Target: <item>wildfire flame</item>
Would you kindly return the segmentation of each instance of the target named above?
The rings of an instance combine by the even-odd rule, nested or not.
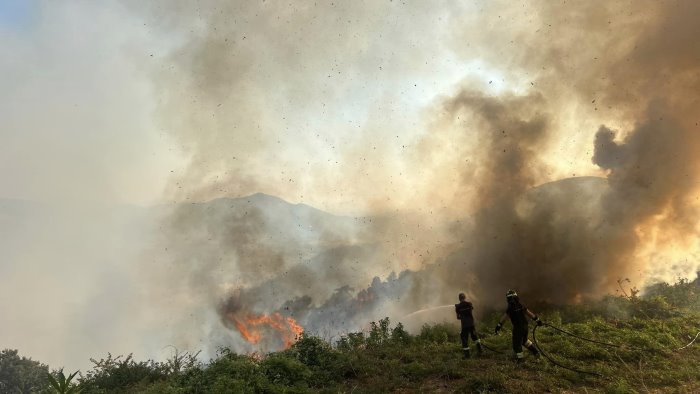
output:
[[[233,314],[229,314],[229,321],[232,321],[244,339],[250,343],[256,344],[263,338],[265,329],[271,329],[278,333],[284,345],[285,349],[290,347],[304,330],[302,326],[297,323],[295,319],[283,316],[277,312],[270,315],[256,315],[248,314],[242,317]]]

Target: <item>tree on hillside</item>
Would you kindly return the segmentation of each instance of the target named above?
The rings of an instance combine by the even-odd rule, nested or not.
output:
[[[39,393],[48,387],[48,366],[30,358],[20,357],[17,350],[5,349],[0,352],[0,393],[17,394]]]

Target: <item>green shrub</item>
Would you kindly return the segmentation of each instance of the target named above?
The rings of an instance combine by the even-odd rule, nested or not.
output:
[[[139,385],[146,385],[155,382],[165,380],[168,375],[168,367],[161,363],[150,360],[149,361],[135,362],[130,354],[125,358],[122,356],[113,357],[110,353],[106,358],[99,360],[92,359],[90,360],[94,365],[92,370],[88,371],[86,375],[81,379],[81,388],[83,388],[83,393],[96,393],[116,391]]]
[[[357,350],[364,348],[366,343],[364,335],[361,331],[356,333],[349,333],[341,337],[336,346],[340,350],[344,351]]]
[[[370,323],[371,328],[367,338],[366,343],[368,347],[377,347],[389,341],[390,335],[389,327],[390,325],[389,318],[387,317],[380,320],[379,323],[373,322]]]
[[[201,393],[205,393],[209,382],[207,378],[207,371],[202,367],[194,367],[181,374],[176,378],[176,386],[181,388],[184,392],[196,394]]]
[[[290,350],[297,360],[309,367],[317,367],[327,365],[334,359],[335,353],[329,343],[317,337],[310,336],[303,332],[298,341],[292,346]]]
[[[661,297],[671,306],[679,308],[687,308],[696,310],[700,309],[700,288],[698,279],[691,281],[680,277],[675,284],[659,283],[652,285],[645,289],[645,297],[651,298],[654,297]]]
[[[210,384],[205,393],[222,393],[220,394],[228,393],[256,393],[256,386],[259,387],[259,385],[250,384],[251,382],[239,379],[229,376],[217,376]]]
[[[24,393],[37,392],[48,387],[49,383],[48,378],[48,374],[49,370],[47,365],[41,363],[25,357],[20,357],[17,350],[9,349],[5,349],[0,352],[0,393]]]
[[[310,378],[312,374],[306,365],[293,358],[280,354],[272,354],[265,358],[260,364],[261,371],[271,383],[287,386],[292,386],[305,383]]]
[[[48,379],[51,386],[52,391],[57,394],[78,394],[82,391],[72,380],[78,373],[77,371],[67,376],[63,373],[63,368],[51,374],[47,374]]]
[[[200,393],[204,391],[195,391],[187,390],[187,388],[180,387],[177,383],[173,382],[169,382],[158,382],[154,383],[139,391],[140,393],[145,394],[179,394]]]
[[[407,331],[406,332],[402,323],[398,323],[391,331],[391,341],[396,344],[403,345],[407,345],[411,343],[412,337]]]
[[[205,370],[205,377],[210,378],[213,376],[221,376],[225,375],[237,379],[248,381],[250,380],[259,373],[257,363],[251,357],[244,355],[239,355],[227,349],[220,349],[219,352],[220,356],[215,360],[211,361]]]
[[[458,328],[454,325],[446,323],[438,323],[440,324],[430,325],[426,324],[422,326],[420,334],[418,336],[419,340],[425,342],[430,342],[439,344],[446,343],[456,343],[459,339],[459,333]]]

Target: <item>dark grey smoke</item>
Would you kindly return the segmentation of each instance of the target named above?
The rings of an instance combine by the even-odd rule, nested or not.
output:
[[[530,94],[494,96],[462,88],[442,105],[442,125],[458,125],[433,131],[437,134],[473,140],[478,147],[463,167],[465,190],[476,190],[465,211],[476,206],[473,228],[457,230],[454,237],[464,239],[467,246],[450,256],[443,274],[448,289],[461,288],[473,277],[473,292],[483,303],[501,302],[507,288],[517,288],[530,298],[559,302],[574,302],[613,291],[618,279],[634,275],[637,281],[644,281],[649,271],[669,272],[674,263],[667,258],[652,265],[649,250],[671,246],[697,248],[698,238],[698,194],[700,151],[697,86],[700,81],[700,45],[687,41],[700,29],[689,15],[700,15],[697,2],[682,1],[670,3],[655,3],[643,10],[630,12],[620,5],[607,3],[567,5],[543,2],[537,5],[538,17],[504,11],[511,23],[465,28],[465,36],[478,40],[482,55],[500,65],[522,71],[530,80]],[[545,165],[557,136],[574,131],[568,129],[580,125],[567,123],[564,115],[574,102],[580,113],[622,126],[621,133],[612,132],[613,127],[601,126],[594,139],[585,142],[594,162],[607,178],[607,187],[570,183],[563,193],[530,193],[551,169]]]

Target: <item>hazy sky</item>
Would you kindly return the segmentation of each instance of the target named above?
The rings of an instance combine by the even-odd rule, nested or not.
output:
[[[519,79],[518,70],[501,69],[479,57],[477,48],[470,54],[455,37],[455,22],[460,15],[479,14],[481,5],[447,6],[371,2],[342,10],[341,5],[312,7],[270,7],[263,2],[249,5],[247,13],[229,10],[228,19],[215,19],[216,4],[180,3],[155,2],[146,7],[141,2],[37,1],[9,1],[0,8],[0,42],[5,50],[0,62],[0,137],[0,197],[48,201],[93,201],[144,204],[187,199],[204,200],[227,195],[236,196],[262,191],[340,212],[356,212],[370,201],[386,208],[415,205],[405,198],[423,179],[430,164],[417,165],[416,146],[430,125],[426,114],[440,97],[451,94],[462,80],[485,92],[524,91],[529,81]],[[220,59],[229,76],[217,75],[209,81],[197,81],[197,67],[206,67],[206,53],[195,53],[212,38],[207,26],[216,25],[234,40],[252,42],[239,56]],[[579,143],[593,137],[591,131],[572,130],[547,160],[555,164],[545,182],[569,173],[597,173]],[[288,19],[265,35],[243,25],[257,18],[262,26],[279,14]],[[310,20],[306,26],[289,27],[294,18]],[[323,37],[334,24],[339,24],[337,36]],[[203,83],[239,91],[219,92]]]
[[[0,6],[0,41],[4,50],[0,62],[0,141],[0,197],[47,201],[92,201],[142,203],[158,201],[170,170],[177,168],[177,155],[153,118],[156,99],[149,79],[150,50],[157,46],[157,41],[140,22],[117,4],[82,1],[59,2],[9,1]]]

